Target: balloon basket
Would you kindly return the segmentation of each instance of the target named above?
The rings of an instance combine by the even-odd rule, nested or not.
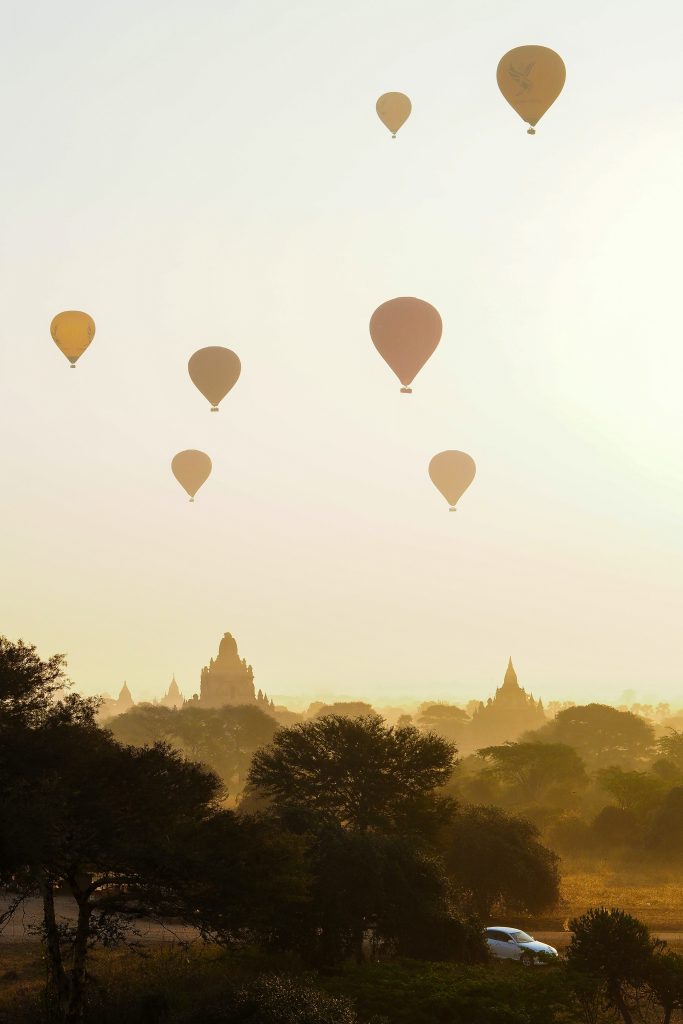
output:
[[[218,406],[212,406],[210,410],[212,412],[218,412],[219,410]]]
[[[406,387],[401,387],[400,392],[400,393],[405,394],[412,394],[412,388]]]
[[[397,137],[395,133],[392,133],[392,139],[395,139]]]
[[[194,503],[195,500],[194,497],[190,497],[189,499],[190,503]]]
[[[449,512],[456,512],[457,510],[455,506],[451,506],[450,508],[449,506]]]
[[[531,135],[535,135],[537,133],[536,132],[535,128],[531,127],[527,130],[527,134]]]
[[[71,369],[75,369],[76,368],[76,364],[75,363],[71,363],[70,366]]]

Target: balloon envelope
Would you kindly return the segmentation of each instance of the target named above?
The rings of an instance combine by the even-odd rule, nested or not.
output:
[[[401,382],[403,392],[410,393],[409,385],[438,345],[442,332],[442,320],[437,310],[427,302],[413,297],[398,297],[384,303],[375,310],[370,321],[370,334],[374,345]]]
[[[529,133],[533,134],[533,128],[559,95],[565,83],[566,69],[562,58],[554,51],[543,46],[529,45],[515,48],[504,55],[499,62],[497,70],[497,82],[502,94],[523,120],[532,126]]]
[[[474,478],[476,471],[476,466],[473,459],[466,453],[454,450],[448,450],[435,455],[429,463],[429,476],[434,484],[447,501],[453,510],[458,500],[469,486]]]
[[[376,104],[377,113],[380,119],[391,132],[394,137],[411,113],[412,107],[410,99],[405,95],[399,92],[389,92],[379,97]]]
[[[93,319],[86,313],[78,311],[65,311],[56,315],[51,322],[50,329],[53,340],[74,368],[76,362],[90,344],[95,334],[95,324]]]
[[[206,480],[210,474],[212,467],[211,459],[203,452],[196,450],[185,450],[175,455],[171,464],[172,471],[177,480],[190,496],[192,502],[196,493]]]
[[[188,371],[193,382],[198,389],[211,404],[213,411],[217,411],[218,405],[236,383],[240,375],[241,365],[239,358],[234,352],[226,348],[217,346],[211,346],[199,350],[192,355],[188,363]]]

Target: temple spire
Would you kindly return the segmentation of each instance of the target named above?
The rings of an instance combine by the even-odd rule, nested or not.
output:
[[[508,666],[505,673],[503,684],[504,687],[517,688],[519,687],[516,673],[513,666],[511,657],[510,656]]]

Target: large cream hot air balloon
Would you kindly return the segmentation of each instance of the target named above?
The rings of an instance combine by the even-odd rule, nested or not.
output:
[[[469,486],[474,478],[476,471],[475,461],[466,453],[454,450],[448,450],[435,455],[429,463],[429,476],[436,487],[444,497],[450,506],[450,511],[456,511],[455,506],[462,495]]]
[[[399,92],[389,92],[379,97],[376,104],[377,113],[380,119],[391,132],[393,138],[410,115],[412,108],[411,100],[405,95]]]
[[[507,53],[500,60],[497,70],[497,81],[502,94],[523,120],[529,124],[528,134],[535,134],[535,126],[559,95],[565,83],[566,69],[562,58],[551,49],[536,45],[519,46]]]
[[[211,459],[203,452],[196,450],[185,450],[175,455],[171,464],[173,474],[190,497],[192,503],[195,495],[211,473],[212,466]]]
[[[188,371],[193,382],[198,389],[211,404],[211,411],[218,411],[218,405],[236,383],[240,375],[241,365],[239,358],[234,352],[226,348],[218,346],[211,346],[199,350],[192,355],[188,363]]]
[[[370,335],[377,350],[400,380],[402,393],[412,393],[410,385],[419,371],[432,354],[440,341],[442,330],[442,320],[437,310],[429,303],[413,297],[398,297],[384,303],[375,310],[370,321]]]
[[[58,347],[70,362],[71,368],[75,368],[76,362],[93,340],[95,333],[95,324],[93,318],[86,313],[78,311],[65,311],[56,315],[51,322],[50,331],[53,339]]]

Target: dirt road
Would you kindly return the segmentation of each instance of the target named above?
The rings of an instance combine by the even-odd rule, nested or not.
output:
[[[548,943],[560,951],[566,948],[570,944],[572,932],[567,931],[534,931],[533,934],[537,940]],[[673,950],[677,952],[683,953],[683,931],[660,931],[651,933],[656,937],[666,941],[669,947]]]
[[[10,920],[0,927],[0,943],[27,944],[40,942],[40,926],[42,918],[42,905],[39,899],[25,900]],[[175,926],[171,923],[164,925],[144,920],[133,923],[136,933],[133,937],[140,943],[158,943],[184,941],[191,941],[198,937],[195,929],[182,925]],[[58,895],[55,899],[55,908],[58,923],[73,923],[76,919],[76,905],[71,897]],[[0,916],[8,909],[12,898],[3,892],[0,896]]]

